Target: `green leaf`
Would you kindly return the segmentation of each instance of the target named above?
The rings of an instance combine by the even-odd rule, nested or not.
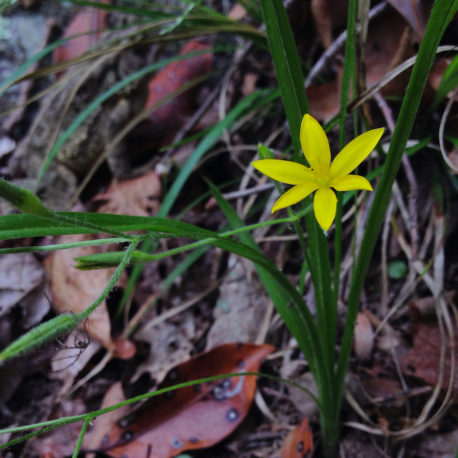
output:
[[[95,213],[57,212],[53,214],[62,217],[67,221],[56,220],[23,214],[5,215],[0,217],[0,239],[4,240],[16,238],[65,235],[70,234],[86,234],[103,232],[92,228],[88,228],[86,224],[110,228],[117,231],[135,231],[142,230],[151,231],[157,234],[171,234],[184,237],[188,236],[198,229],[194,226],[189,226],[185,223],[168,219],[125,215],[115,215]],[[199,228],[198,234],[212,234]]]
[[[304,79],[301,68],[301,62],[295,44],[294,38],[282,0],[261,0],[261,4],[265,21],[269,47],[271,53],[286,114],[289,123],[296,161],[303,163],[305,158],[300,152],[300,126],[303,115],[308,112],[308,104],[305,89]],[[333,332],[329,328],[329,322],[335,321],[333,317],[329,318],[329,313],[333,313],[332,302],[330,269],[327,248],[327,243],[322,230],[318,226],[314,215],[308,212],[305,216],[309,245],[308,249],[302,244],[311,274],[314,287],[316,309],[318,326],[323,337],[321,342],[327,342],[325,349],[318,356],[318,369],[315,376],[323,406],[333,406],[334,345],[333,340]],[[294,227],[301,241],[303,227],[297,222]]]
[[[15,185],[1,178],[0,179],[0,196],[24,213],[40,216],[50,216],[51,214],[49,210],[42,204],[39,198],[27,189]]]
[[[444,73],[438,88],[437,89],[433,102],[430,107],[430,112],[434,111],[434,110],[445,98],[449,92],[455,89],[458,85],[458,55],[455,56],[450,63]]]
[[[260,159],[270,159],[274,158],[274,155],[272,151],[266,146],[261,143],[259,143],[258,146],[258,152]]]
[[[206,137],[202,140],[186,162],[170,189],[166,195],[159,210],[158,215],[164,217],[168,215],[180,192],[188,178],[201,158],[214,144],[220,137],[225,129],[228,129],[236,119],[259,98],[265,94],[261,91],[257,91],[243,99],[217,124],[213,127]]]
[[[299,137],[301,119],[304,114],[308,112],[308,106],[300,60],[296,48],[294,38],[282,0],[261,0],[262,9],[266,26],[269,47],[274,63],[277,78],[290,128],[294,148],[299,159],[300,144]]]
[[[41,324],[19,338],[3,350],[0,354],[0,362],[12,358],[39,346],[73,330],[82,320],[79,316],[70,314],[62,314],[46,322]]]
[[[404,278],[407,272],[407,267],[405,262],[401,260],[394,260],[396,261],[389,262],[387,266],[387,272],[389,277],[393,279],[397,279],[398,280]]]

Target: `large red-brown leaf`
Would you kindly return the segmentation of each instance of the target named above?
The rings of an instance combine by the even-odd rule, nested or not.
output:
[[[155,77],[150,80],[148,84],[148,97],[145,107],[152,106],[168,95],[180,88],[197,77],[210,71],[212,60],[212,54],[209,52],[186,59],[174,62],[170,64],[162,70],[157,73]],[[186,93],[179,95],[157,109],[151,114],[150,119],[154,122],[159,122],[165,124],[176,122],[176,118],[189,111],[191,102],[189,95]],[[192,40],[187,43],[180,52],[180,55],[185,55],[189,53],[200,51],[210,50],[210,45],[197,40]]]
[[[138,457],[165,458],[174,456],[185,450],[209,447],[222,440],[238,426],[248,412],[255,393],[256,376],[236,376],[200,385],[196,385],[167,393],[149,400],[137,410],[122,418],[113,425],[102,441],[98,449],[113,457]],[[160,388],[200,378],[226,373],[249,372],[257,371],[263,358],[273,351],[273,347],[269,345],[239,344],[223,344],[170,370]]]
[[[191,112],[197,91],[195,87],[174,97],[166,103],[162,103],[162,100],[196,78],[210,71],[213,60],[209,45],[198,40],[192,40],[187,43],[180,52],[181,55],[199,51],[209,50],[208,53],[198,55],[169,64],[155,75],[148,83],[148,95],[145,108],[151,107],[156,104],[160,104],[152,113],[149,118],[141,122],[131,133],[128,138],[128,142],[131,148],[143,150],[150,148],[163,146],[172,140],[177,131],[183,124]]]
[[[62,63],[76,58],[93,47],[99,39],[101,32],[105,27],[105,20],[107,12],[105,9],[97,8],[87,8],[77,14],[64,32],[64,37],[80,34],[85,34],[72,39],[54,50],[54,59],[56,63]],[[100,3],[110,4],[109,0],[101,0]]]
[[[309,458],[313,456],[314,447],[313,434],[308,422],[307,418],[304,418],[301,423],[294,428],[286,438],[281,451],[281,458]]]

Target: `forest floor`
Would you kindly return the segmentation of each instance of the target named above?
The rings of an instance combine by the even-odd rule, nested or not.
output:
[[[163,41],[150,40],[135,16],[122,10],[85,9],[69,2],[21,1],[6,9],[0,19],[0,82],[60,36],[101,30],[45,55],[29,68],[34,75],[11,87],[0,99],[0,174],[18,185],[33,188],[46,155],[81,112],[96,98],[142,68],[190,51],[207,51],[189,59],[173,62],[126,85],[92,111],[62,145],[36,190],[50,209],[156,216],[178,173],[209,132],[245,98],[263,90],[233,123],[224,129],[195,166],[170,211],[170,217],[214,231],[228,230],[228,220],[209,191],[208,179],[217,186],[246,225],[268,220],[277,190],[250,166],[261,142],[277,153],[287,151],[292,142],[277,87],[272,58],[262,43],[264,31],[256,14],[229,0],[205,2],[208,6],[256,32],[244,34],[241,27],[234,33],[202,32],[198,25],[182,28],[180,22],[154,36],[177,36]],[[458,282],[457,113],[450,97],[434,105],[437,89],[453,55],[447,51],[437,55],[395,185],[383,228],[370,264],[360,305],[341,418],[342,428],[339,457],[454,457],[458,446],[456,354],[456,303]],[[242,360],[245,369],[287,379],[317,392],[305,358],[268,297],[251,262],[212,246],[184,252],[145,265],[126,304],[119,307],[134,269],[128,268],[104,302],[77,330],[0,365],[0,425],[2,429],[85,413],[178,382],[235,371]],[[319,412],[315,403],[298,387],[260,376],[257,384],[241,376],[215,387],[197,399],[195,389],[138,406],[119,409],[93,421],[82,446],[100,456],[277,457],[320,456]],[[0,349],[34,327],[63,312],[79,313],[95,300],[107,284],[114,270],[77,271],[73,259],[106,249],[92,246],[51,252],[4,254],[0,257]],[[386,151],[411,70],[394,77],[389,72],[416,54],[428,19],[431,2],[391,0],[372,5],[364,54],[365,87],[379,86],[359,108],[371,128],[386,127],[382,148]],[[325,125],[339,112],[347,2],[290,0],[285,3],[304,71],[311,115]],[[304,280],[304,299],[314,313],[314,295],[309,276],[302,277],[302,254],[296,233],[288,225],[260,227],[251,233],[263,252],[296,284]],[[367,195],[344,206],[340,283],[338,337],[342,335],[355,248],[360,243],[372,197]],[[3,457],[71,457],[81,429],[81,422],[65,425],[4,450]],[[0,241],[0,248],[88,241],[87,234]],[[64,66],[101,41],[110,44],[113,50]],[[160,252],[182,247],[188,240],[159,238],[155,243]],[[445,34],[441,46],[456,45],[456,18]],[[175,451],[154,452],[157,443],[173,436]],[[364,172],[376,171],[385,158],[373,154]],[[332,152],[338,152],[338,128],[327,131]],[[126,29],[138,34],[138,45],[124,46]],[[129,123],[144,107],[153,112],[130,127]],[[445,110],[445,147],[439,147],[440,126]],[[205,419],[192,438],[187,437],[197,419]],[[0,444],[21,436],[12,433],[0,435]],[[123,442],[119,452],[109,451],[106,443]],[[353,137],[354,125],[349,114],[347,140]],[[12,210],[0,202],[1,216]],[[216,387],[226,396],[218,404]],[[291,430],[299,435],[285,443]]]

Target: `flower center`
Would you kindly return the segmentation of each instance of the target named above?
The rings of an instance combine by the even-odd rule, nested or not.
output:
[[[329,171],[329,170],[324,171],[322,170],[316,170],[312,169],[316,182],[321,186],[319,187],[329,187],[331,181],[331,177]]]

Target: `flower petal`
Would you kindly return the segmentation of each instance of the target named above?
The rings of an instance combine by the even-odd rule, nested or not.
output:
[[[336,156],[331,165],[330,172],[332,178],[335,178],[347,175],[352,171],[371,153],[383,134],[384,130],[383,128],[379,128],[368,131],[357,137],[345,146],[340,153]]]
[[[284,183],[296,185],[308,181],[314,181],[315,179],[314,175],[310,170],[310,169],[303,165],[295,162],[282,160],[270,159],[265,159],[263,160],[258,160],[251,163],[257,170],[271,178]]]
[[[318,184],[311,182],[306,183],[297,185],[290,189],[286,192],[277,200],[272,208],[272,213],[278,210],[292,205],[302,200],[318,188]]]
[[[335,217],[336,213],[336,209],[337,199],[334,192],[328,187],[322,187],[317,190],[314,197],[314,212],[317,220],[322,229],[326,232],[331,225]]]
[[[359,189],[371,191],[373,190],[371,185],[367,179],[361,176],[357,175],[346,175],[341,177],[333,179],[330,185],[338,191],[344,191],[357,190]]]
[[[329,170],[331,156],[330,151],[329,143],[325,132],[319,123],[312,116],[305,114],[302,120],[300,131],[300,141],[305,156],[311,168],[320,174],[327,174]]]

